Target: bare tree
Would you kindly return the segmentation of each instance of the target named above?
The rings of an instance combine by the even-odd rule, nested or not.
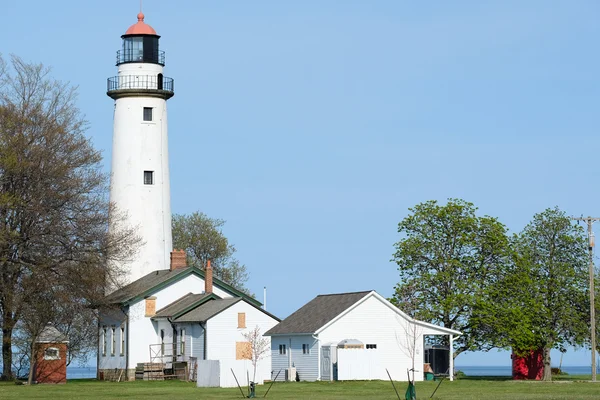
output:
[[[252,330],[242,334],[246,340],[250,343],[251,349],[251,360],[253,367],[253,382],[256,382],[256,372],[259,361],[263,359],[268,353],[270,349],[270,343],[268,339],[263,336],[258,325]]]
[[[117,269],[115,261],[129,260],[134,254],[140,241],[134,230],[124,225],[124,217],[107,202],[107,176],[101,170],[101,155],[84,135],[87,123],[76,105],[76,87],[51,79],[49,69],[40,64],[30,64],[13,55],[10,65],[2,73],[4,62],[0,57],[0,322],[2,330],[2,379],[13,379],[12,340],[14,330],[20,326],[29,329],[30,340],[34,340],[35,327],[53,320],[70,319],[64,315],[101,303],[107,284],[119,283],[122,272]],[[120,225],[121,229],[108,232],[109,218],[111,223]],[[94,320],[87,320],[85,325],[94,325]],[[74,327],[73,320],[63,324]],[[86,316],[94,317],[89,311]]]

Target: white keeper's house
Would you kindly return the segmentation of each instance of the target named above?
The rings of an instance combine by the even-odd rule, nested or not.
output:
[[[249,343],[242,335],[258,326],[263,333],[278,323],[279,319],[262,308],[260,302],[215,277],[209,264],[205,270],[186,266],[186,253],[172,249],[167,110],[167,102],[174,94],[174,80],[163,75],[166,53],[159,48],[159,36],[151,26],[145,23],[145,16],[140,12],[135,23],[122,36],[122,47],[116,54],[117,76],[108,78],[107,95],[114,100],[114,121],[110,199],[127,217],[127,225],[137,228],[142,244],[136,259],[118,267],[128,272],[125,286],[108,294],[105,307],[100,310],[97,366],[99,378],[121,380],[135,379],[137,366],[141,375],[173,373],[183,365],[192,374],[197,360],[247,360]],[[163,371],[155,371],[158,364]],[[270,379],[268,375],[257,380]]]

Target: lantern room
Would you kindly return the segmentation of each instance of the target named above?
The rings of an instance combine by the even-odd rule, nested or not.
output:
[[[152,63],[164,66],[165,62],[165,58],[164,51],[159,51],[159,39],[160,37],[152,27],[144,22],[145,15],[140,12],[137,16],[138,22],[131,26],[122,37],[123,41],[122,49],[117,52],[117,65],[128,63]]]

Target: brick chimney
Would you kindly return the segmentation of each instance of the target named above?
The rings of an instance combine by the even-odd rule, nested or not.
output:
[[[186,255],[185,251],[183,250],[173,250],[170,254],[171,259],[170,266],[170,270],[173,271],[179,269],[187,268]]]
[[[205,293],[213,293],[213,271],[210,260],[207,260],[207,263],[205,271]]]

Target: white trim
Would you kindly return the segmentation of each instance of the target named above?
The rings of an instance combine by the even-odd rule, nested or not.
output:
[[[453,345],[454,339],[452,334],[450,334],[449,337],[449,380],[453,382],[454,370],[454,358]]]

